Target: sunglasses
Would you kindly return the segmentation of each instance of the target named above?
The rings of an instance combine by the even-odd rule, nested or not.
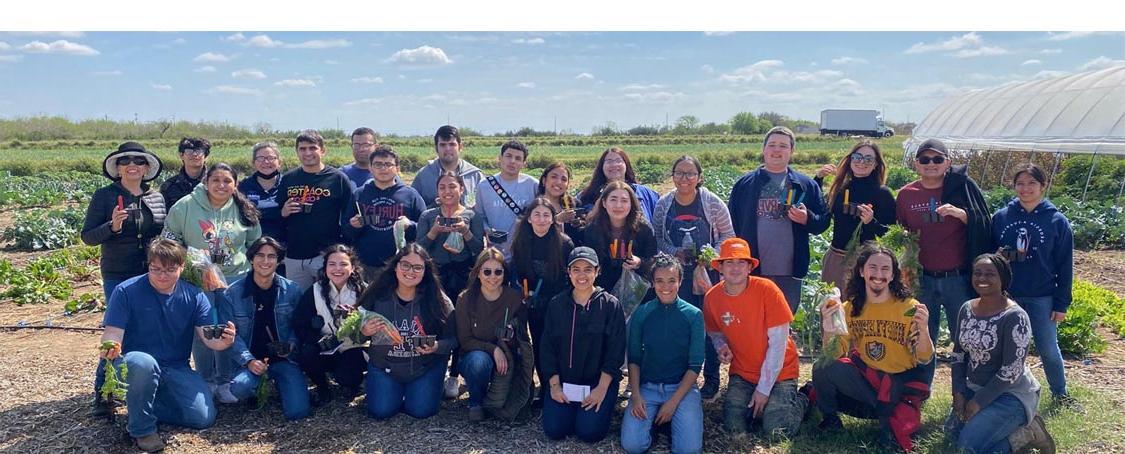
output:
[[[876,157],[873,155],[864,155],[856,153],[851,156],[852,162],[863,164],[870,164],[876,162]]]
[[[946,158],[943,156],[923,156],[916,159],[921,164],[926,165],[931,163],[937,164],[941,164],[945,162]]]
[[[139,166],[148,165],[148,161],[146,158],[139,156],[126,156],[117,158],[115,162],[117,166],[126,166],[130,164]]]
[[[481,271],[482,275],[489,277],[494,275],[498,277],[504,275],[504,269],[500,268],[496,269],[482,268]]]

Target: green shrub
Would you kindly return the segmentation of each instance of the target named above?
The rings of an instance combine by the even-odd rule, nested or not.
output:
[[[42,209],[34,209],[18,213],[12,226],[7,227],[0,235],[0,241],[12,241],[14,249],[27,250],[35,250],[56,249],[76,244],[79,230],[84,220],[84,213],[79,208],[71,208],[50,210]]]
[[[917,179],[917,176],[913,170],[900,166],[891,164],[888,169],[886,185],[889,188],[896,191],[907,184]]]
[[[1101,323],[1119,336],[1125,336],[1125,300],[1117,296],[1114,292],[1083,280],[1075,280],[1072,292],[1072,303],[1071,308],[1079,304],[1093,308],[1095,312],[1101,319]],[[1068,310],[1068,320],[1070,315]]]
[[[1063,353],[1078,355],[1085,355],[1091,353],[1100,353],[1105,350],[1107,342],[1099,336],[1096,330],[1099,318],[1098,311],[1088,299],[1080,301],[1076,299],[1069,308],[1065,319],[1058,327],[1058,344]]]

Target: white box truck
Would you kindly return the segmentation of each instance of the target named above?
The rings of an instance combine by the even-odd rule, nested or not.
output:
[[[821,111],[820,126],[820,135],[838,135],[842,136],[861,135],[872,137],[889,137],[894,135],[894,130],[886,126],[880,113],[876,110],[838,109],[830,109]]]

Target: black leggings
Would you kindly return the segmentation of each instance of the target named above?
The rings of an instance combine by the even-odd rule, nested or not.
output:
[[[327,373],[331,373],[337,383],[341,386],[356,389],[360,386],[363,380],[363,375],[366,370],[366,361],[363,355],[363,348],[354,348],[343,352],[330,355],[320,355],[318,350],[314,348],[304,349],[299,359],[301,369],[317,387],[328,387]]]

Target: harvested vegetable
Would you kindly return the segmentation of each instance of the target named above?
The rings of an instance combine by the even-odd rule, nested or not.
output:
[[[105,400],[111,400],[115,398],[119,400],[125,400],[127,389],[127,380],[128,369],[126,363],[122,360],[119,366],[114,366],[113,362],[107,359],[104,369],[104,383],[99,392]],[[120,344],[113,341],[105,341],[100,344],[99,349],[104,352],[109,356],[111,352],[115,352],[119,357],[120,351]]]
[[[268,384],[270,379],[268,369],[261,375],[258,386],[256,387],[255,394],[258,411],[259,410],[263,409],[268,402],[269,392]]]

